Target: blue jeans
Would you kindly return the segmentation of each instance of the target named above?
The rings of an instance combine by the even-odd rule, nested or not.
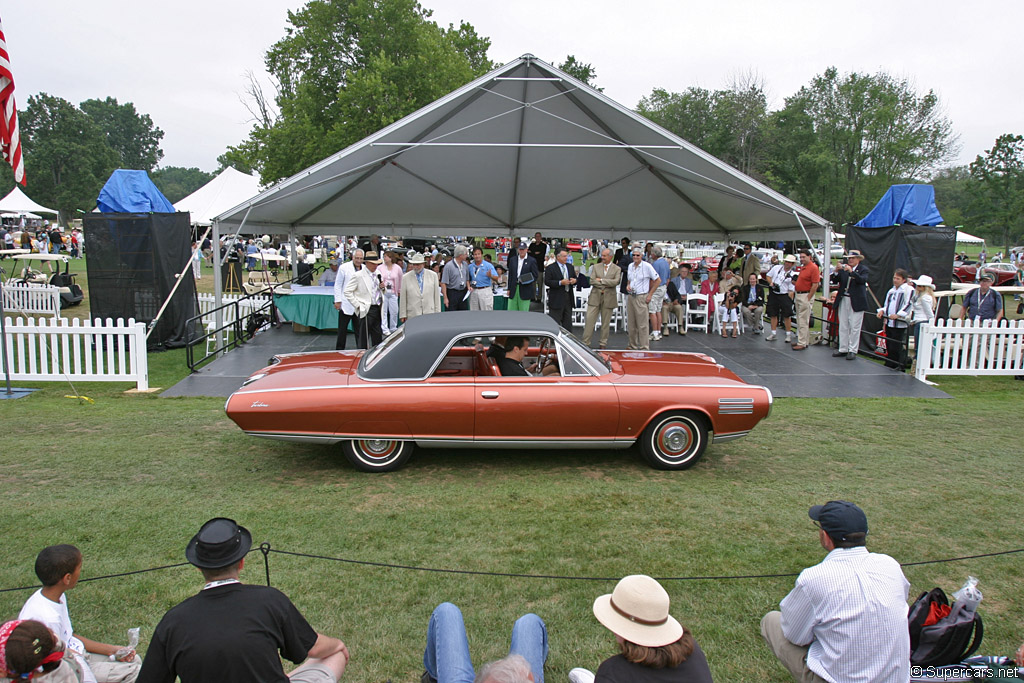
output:
[[[466,631],[461,611],[454,604],[445,602],[439,605],[432,614],[429,622],[426,647],[424,655],[424,666],[428,674],[440,683],[473,683],[475,675],[470,655]],[[526,614],[517,620],[513,628],[509,654],[519,654],[529,662],[535,683],[543,683],[543,670],[548,652],[547,631],[544,623],[536,614]]]

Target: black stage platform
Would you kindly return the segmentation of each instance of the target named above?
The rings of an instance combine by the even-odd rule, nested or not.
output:
[[[691,331],[687,336],[672,335],[651,344],[652,350],[703,352],[710,355],[748,382],[767,386],[776,397],[866,397],[950,398],[944,392],[916,380],[910,375],[889,370],[879,363],[860,357],[853,361],[831,357],[832,348],[816,344],[803,351],[792,351],[781,332],[775,342],[766,342],[764,336],[747,334],[735,339]],[[274,354],[334,349],[336,336],[333,332],[294,333],[289,324],[279,329],[270,329],[260,333],[249,343],[213,361],[161,394],[165,397],[192,396],[228,397],[250,375],[266,365]],[[628,337],[621,332],[612,334],[608,344],[611,349],[625,349]]]

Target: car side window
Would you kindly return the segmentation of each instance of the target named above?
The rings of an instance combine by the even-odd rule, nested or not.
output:
[[[586,367],[584,366],[572,356],[569,353],[562,352],[560,363],[562,376],[587,376],[590,374]]]

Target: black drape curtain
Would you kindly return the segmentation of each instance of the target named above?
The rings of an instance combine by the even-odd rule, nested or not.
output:
[[[846,248],[861,251],[865,257],[864,262],[869,269],[869,287],[879,302],[884,302],[885,294],[892,286],[893,273],[898,267],[907,270],[912,278],[927,274],[934,280],[936,290],[949,290],[952,278],[952,265],[956,244],[956,228],[946,226],[921,226],[909,224],[882,228],[865,228],[854,226],[846,226]],[[863,320],[861,347],[875,351],[875,334],[881,329],[882,323],[873,313],[878,306],[869,292],[868,298],[871,309],[865,315]],[[939,311],[940,318],[946,315],[945,301]]]
[[[133,318],[139,322],[150,323],[173,288],[178,275],[191,258],[190,222],[188,213],[98,213],[85,216],[83,223],[88,253],[87,270],[91,314],[93,318]],[[148,345],[150,349],[183,347],[195,335],[193,330],[186,329],[186,320],[197,314],[195,285],[191,271],[188,271],[149,338]]]

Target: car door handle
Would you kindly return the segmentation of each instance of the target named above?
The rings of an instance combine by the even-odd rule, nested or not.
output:
[[[485,399],[495,399],[499,397],[499,391],[482,391],[481,396]]]

